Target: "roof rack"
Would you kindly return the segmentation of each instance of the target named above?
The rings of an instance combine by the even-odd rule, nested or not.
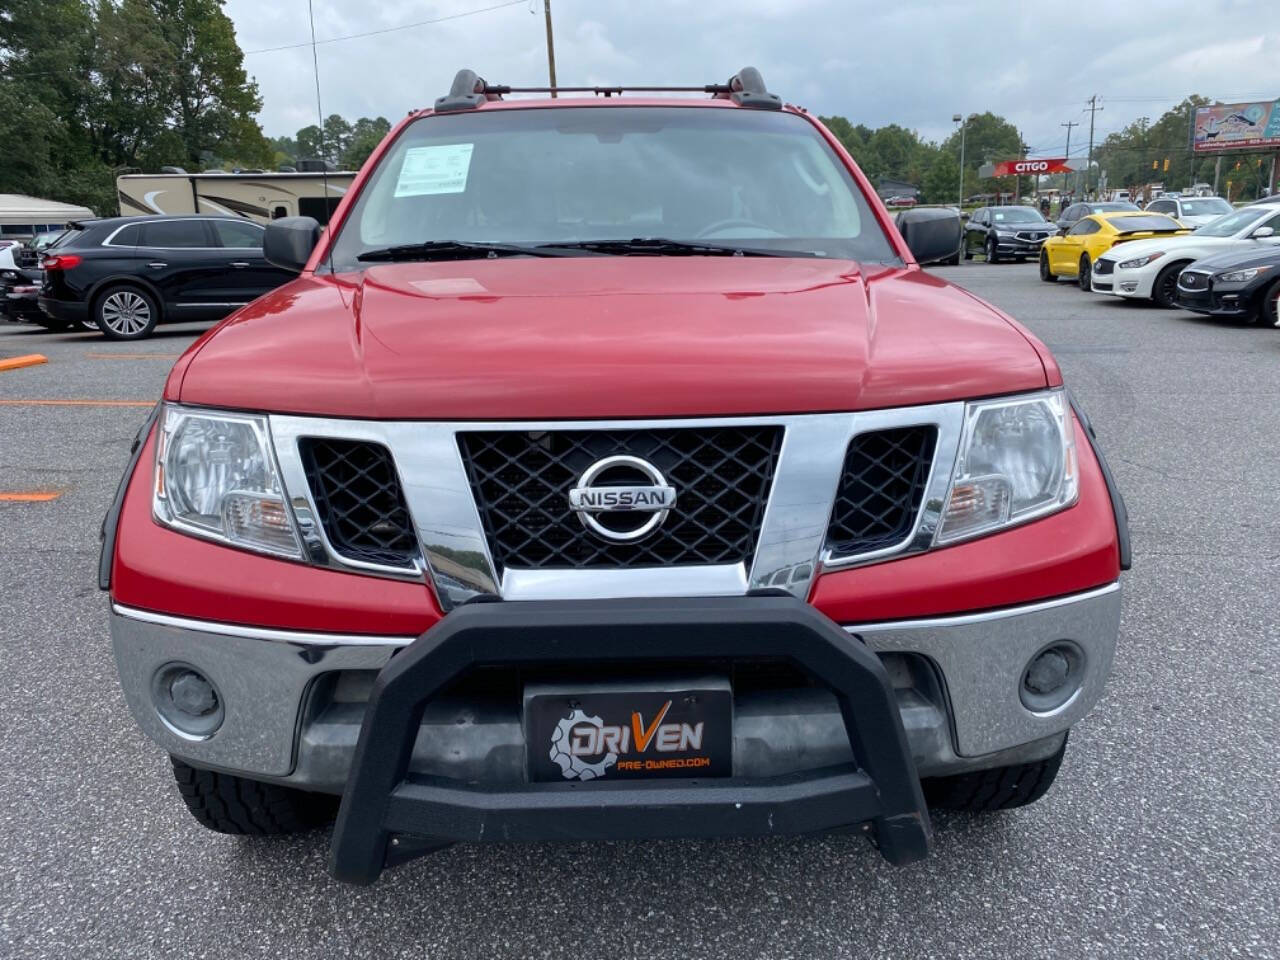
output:
[[[504,95],[514,93],[586,93],[607,98],[627,92],[646,93],[697,92],[709,94],[715,99],[729,99],[741,106],[756,109],[780,110],[782,105],[781,98],[767,90],[759,70],[753,67],[744,67],[726,83],[695,86],[557,86],[520,87],[487,83],[472,70],[464,69],[458,71],[448,94],[435,101],[435,113],[445,113],[476,109],[484,102],[502,99]]]

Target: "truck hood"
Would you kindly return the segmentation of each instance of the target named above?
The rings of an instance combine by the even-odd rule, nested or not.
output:
[[[917,269],[825,259],[722,257],[590,257],[553,259],[519,258],[382,265],[340,277],[304,276],[241,309],[195,344],[174,367],[165,396],[193,404],[340,417],[402,419],[580,419],[846,411],[937,402],[1042,388],[1050,376],[1033,339],[1012,321],[964,291]]]

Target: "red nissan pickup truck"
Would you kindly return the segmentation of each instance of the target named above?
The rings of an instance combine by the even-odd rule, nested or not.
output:
[[[1057,775],[1071,727],[1097,703],[1113,660],[1129,546],[1125,510],[1092,431],[1045,346],[1009,316],[919,267],[959,249],[955,210],[909,210],[894,224],[850,156],[813,115],[779,100],[751,67],[690,97],[646,89],[512,90],[460,71],[449,94],[400,122],[366,164],[324,230],[311,218],[278,219],[266,230],[266,256],[300,275],[221,322],[177,360],[106,518],[99,584],[110,592],[110,627],[124,694],[139,725],[168,754],[190,813],[214,831],[260,835],[334,824],[330,868],[341,880],[370,883],[387,867],[453,842],[845,832],[864,833],[891,863],[928,854],[931,806],[992,811],[1036,801]]]

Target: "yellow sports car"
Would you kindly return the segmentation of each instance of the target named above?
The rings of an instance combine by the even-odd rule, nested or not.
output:
[[[1088,215],[1077,222],[1063,235],[1051,237],[1043,243],[1039,259],[1041,280],[1054,283],[1058,277],[1076,279],[1082,290],[1090,290],[1093,265],[1097,258],[1117,244],[1132,240],[1186,234],[1192,232],[1170,217],[1162,214],[1139,211],[1115,211]]]

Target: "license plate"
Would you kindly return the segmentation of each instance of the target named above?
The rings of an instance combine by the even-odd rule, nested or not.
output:
[[[732,775],[732,736],[733,706],[731,688],[726,677],[660,681],[618,682],[577,685],[530,684],[525,687],[524,712],[529,780],[537,782],[555,782],[662,778],[723,777]]]

